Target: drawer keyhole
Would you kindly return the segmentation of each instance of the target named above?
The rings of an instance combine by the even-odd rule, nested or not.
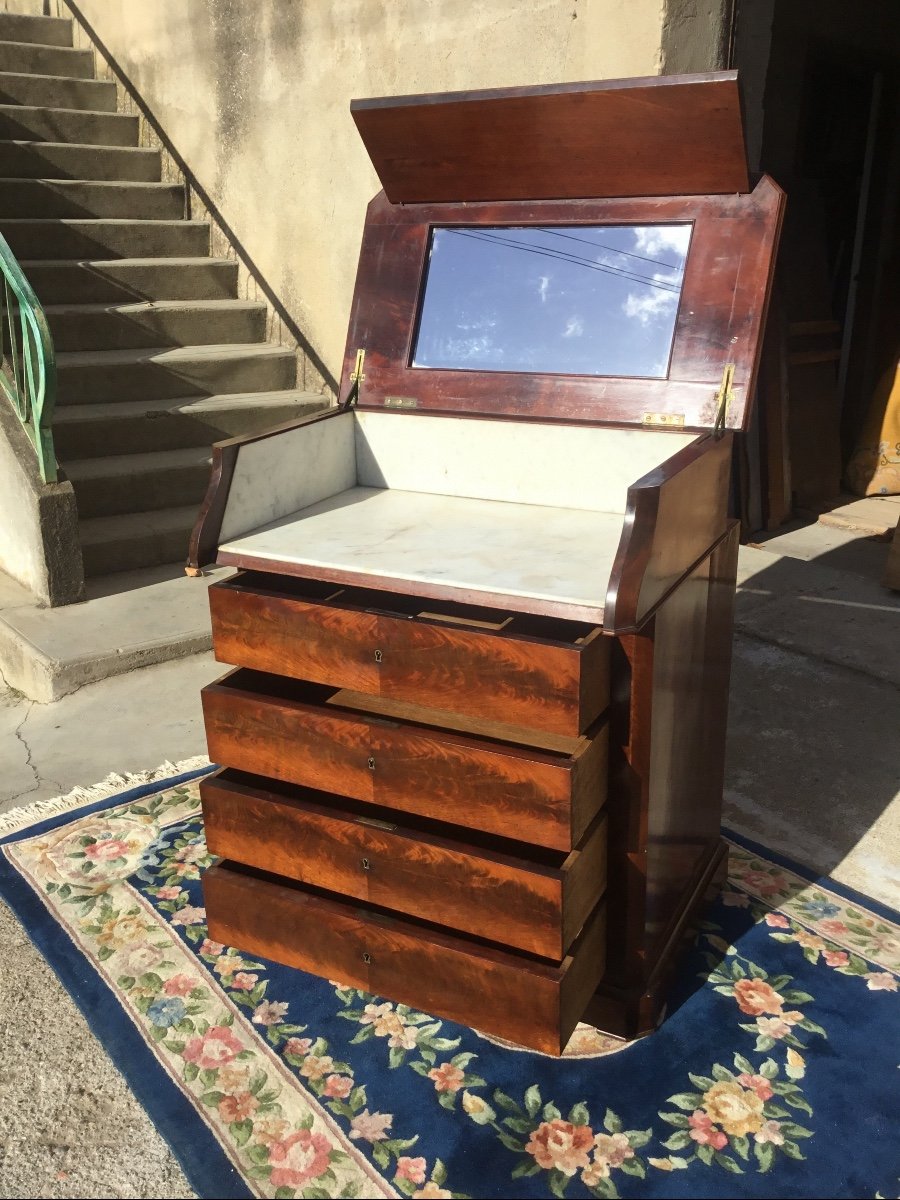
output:
[[[371,864],[369,859],[364,857],[361,861],[361,865],[364,870],[369,871],[371,868]]]
[[[376,663],[380,664],[383,660],[383,655],[381,649],[376,649],[374,652],[374,659]]]
[[[368,952],[364,952],[362,956],[363,962],[367,965],[371,964],[372,961],[371,956]]]
[[[374,756],[369,756],[367,760],[367,768],[374,771],[376,767],[376,764]]]

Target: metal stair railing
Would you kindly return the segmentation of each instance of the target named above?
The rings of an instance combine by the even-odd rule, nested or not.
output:
[[[53,441],[52,419],[56,401],[57,372],[53,343],[43,308],[5,239],[0,234],[0,268],[3,278],[0,314],[0,389],[5,393],[35,449],[41,477],[45,483],[58,481],[58,470]]]

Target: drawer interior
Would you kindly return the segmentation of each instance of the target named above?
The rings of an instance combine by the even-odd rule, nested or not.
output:
[[[577,648],[599,632],[599,626],[590,623],[529,614],[507,612],[501,609],[441,600],[431,600],[404,593],[387,592],[322,582],[317,580],[255,571],[240,571],[231,579],[212,585],[215,589],[226,592],[243,592],[335,607],[357,612],[378,614],[426,623],[455,625],[522,639],[531,639]]]

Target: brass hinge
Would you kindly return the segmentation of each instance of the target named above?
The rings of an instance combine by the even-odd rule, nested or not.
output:
[[[342,406],[343,409],[348,409],[358,398],[362,382],[366,378],[363,370],[365,358],[365,349],[357,349],[354,369],[350,374],[351,387]]]
[[[678,413],[643,413],[642,424],[646,427],[664,427],[683,428],[685,424],[685,418],[684,414]]]
[[[730,363],[725,365],[720,386],[715,396],[716,412],[713,428],[714,436],[718,438],[723,435],[729,406],[734,397],[732,388],[735,368],[735,364]]]

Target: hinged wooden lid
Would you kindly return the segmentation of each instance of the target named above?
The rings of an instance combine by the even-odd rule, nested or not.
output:
[[[351,112],[389,201],[407,203],[735,193],[750,189],[736,71],[705,75],[669,76],[352,101]]]
[[[744,428],[747,423],[784,204],[784,193],[766,176],[749,191],[735,72],[718,74],[353,102],[354,117],[386,189],[368,207],[339,396],[365,407],[476,413],[665,428]],[[669,355],[643,375],[606,373],[606,359],[583,368],[458,364],[423,359],[417,347],[424,285],[436,230],[449,231],[456,246],[518,242],[519,260],[533,230],[559,240],[528,260],[546,269],[564,259],[635,284],[643,292],[626,299],[639,317],[656,309],[649,299],[658,290],[678,291],[669,303]],[[690,241],[675,290],[660,275],[660,253],[628,244],[617,267],[582,245],[586,235],[608,244],[627,226],[650,234],[677,226]],[[483,276],[470,273],[468,296],[476,300],[484,291]],[[603,314],[592,308],[595,327]],[[584,321],[584,342],[592,333]]]

